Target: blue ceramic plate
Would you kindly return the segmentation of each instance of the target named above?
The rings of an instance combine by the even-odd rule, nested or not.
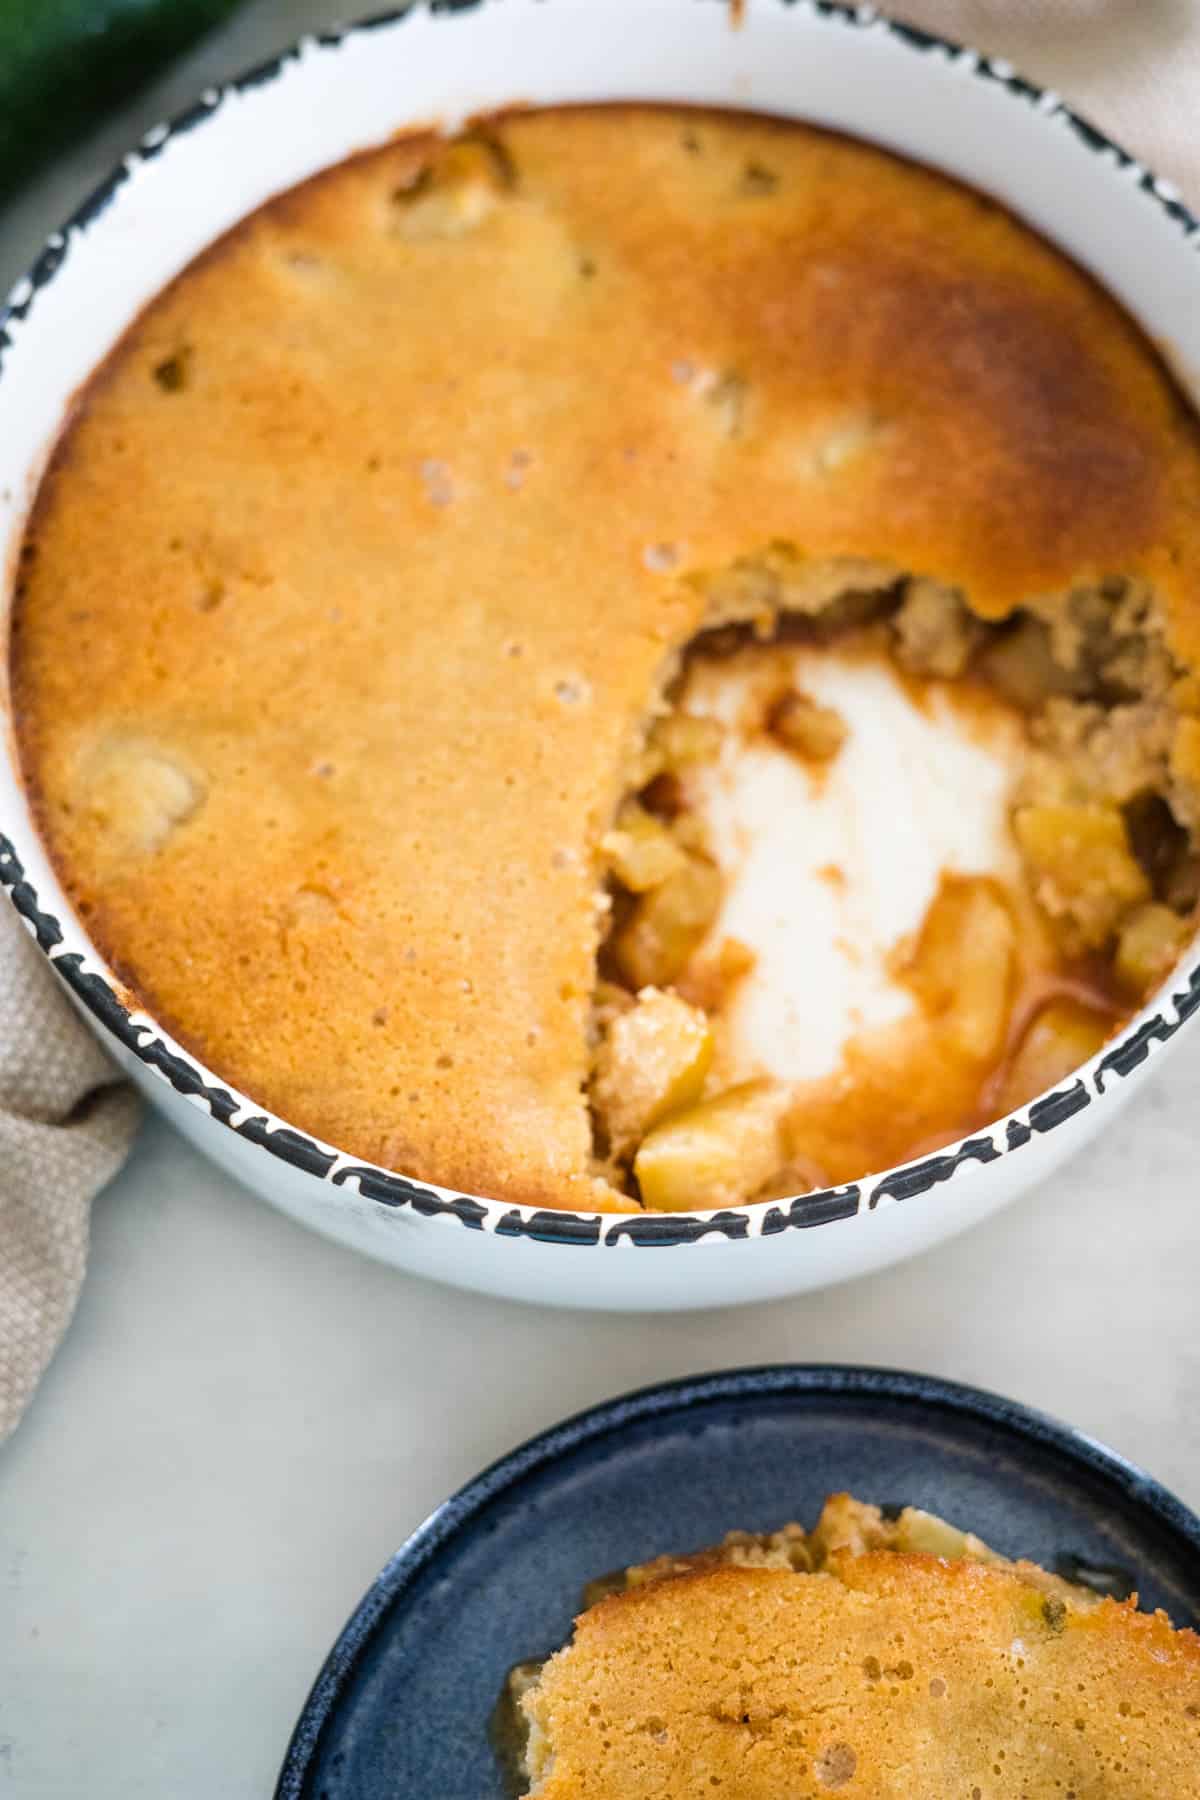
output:
[[[812,1523],[827,1493],[843,1488],[884,1505],[917,1504],[970,1528],[999,1550],[1139,1593],[1144,1606],[1165,1608],[1177,1624],[1200,1625],[1200,1520],[1140,1471],[1082,1435],[990,1394],[923,1376],[851,1367],[783,1366],[703,1377],[648,1389],[580,1415],[504,1458],[435,1512],[385,1568],[348,1624],[319,1676],[289,1748],[276,1800],[502,1800],[506,1790],[488,1739],[488,1718],[512,1663],[546,1653],[567,1639],[585,1581],[622,1564],[714,1542],[731,1526],[769,1530],[793,1518]]]

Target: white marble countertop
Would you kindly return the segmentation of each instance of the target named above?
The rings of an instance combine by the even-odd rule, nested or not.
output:
[[[96,1205],[91,1274],[69,1337],[22,1428],[0,1454],[0,1795],[42,1800],[264,1800],[311,1678],[348,1612],[387,1555],[438,1500],[516,1442],[578,1408],[660,1378],[767,1360],[856,1360],[932,1371],[1004,1391],[1108,1440],[1200,1508],[1200,1186],[1196,1171],[1199,1030],[1102,1141],[1052,1185],[985,1226],[915,1263],[829,1294],[733,1312],[640,1320],[541,1312],[440,1290],[369,1264],[300,1230],[229,1182],[156,1121],[146,1125],[129,1168]],[[335,16],[329,4],[263,0],[0,217],[0,283],[14,276],[42,236],[142,127],[219,75],[258,58],[299,29]]]

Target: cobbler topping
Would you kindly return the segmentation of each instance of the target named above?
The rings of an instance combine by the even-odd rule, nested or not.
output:
[[[1169,1763],[1174,1784],[1192,1768],[1193,1694],[1200,1676],[1200,1640],[1158,1615],[1138,1613],[1128,1570],[1087,1567],[1078,1557],[1060,1553],[1052,1570],[998,1552],[969,1530],[914,1505],[884,1509],[843,1492],[830,1495],[810,1530],[793,1521],[772,1532],[735,1529],[705,1549],[667,1552],[589,1581],[568,1644],[511,1669],[492,1717],[493,1739],[514,1796],[694,1796],[698,1771],[712,1786],[771,1799],[848,1786],[857,1774],[872,1794],[983,1794],[985,1783],[1009,1776],[1031,1797],[1118,1793],[1156,1794]]]

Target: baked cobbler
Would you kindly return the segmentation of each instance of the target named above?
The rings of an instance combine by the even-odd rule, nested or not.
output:
[[[868,146],[785,121],[665,106],[538,110],[482,121],[451,140],[416,134],[349,161],[270,202],[190,266],[140,317],[77,401],[36,499],[18,573],[11,650],[16,735],[40,826],[74,906],[129,994],[250,1100],[353,1156],[464,1191],[550,1207],[692,1209],[807,1192],[925,1152],[1029,1099],[1089,1058],[1185,951],[1200,890],[1200,447],[1195,420],[1149,343],[1087,276],[985,196]],[[875,793],[869,829],[852,811]]]
[[[845,1494],[831,1497],[811,1533],[794,1524],[766,1536],[734,1531],[719,1548],[687,1557],[664,1556],[593,1585],[568,1645],[546,1661],[515,1667],[497,1715],[499,1745],[524,1800],[695,1800],[715,1792],[749,1800],[817,1800],[838,1791],[849,1800],[996,1800],[1011,1793],[1027,1800],[1194,1800],[1200,1793],[1200,1641],[1194,1633],[1022,1561],[1008,1562],[976,1538],[919,1509],[906,1508],[893,1520]]]

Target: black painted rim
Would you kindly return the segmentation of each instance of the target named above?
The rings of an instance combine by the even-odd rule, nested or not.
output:
[[[830,1364],[775,1364],[695,1376],[649,1386],[577,1413],[500,1458],[431,1513],[386,1564],[345,1625],[315,1681],[288,1745],[274,1800],[313,1800],[307,1781],[316,1768],[325,1735],[389,1611],[456,1533],[467,1527],[489,1502],[530,1474],[578,1448],[644,1420],[714,1401],[790,1394],[824,1398],[877,1397],[901,1401],[1002,1428],[1040,1450],[1057,1454],[1085,1479],[1102,1480],[1200,1559],[1200,1518],[1157,1481],[1119,1453],[1054,1418],[989,1391],[929,1375],[869,1366]]]
[[[457,1224],[501,1238],[586,1248],[615,1247],[681,1248],[716,1236],[730,1243],[831,1224],[930,1192],[965,1168],[993,1163],[1025,1147],[1098,1101],[1178,1032],[1200,1008],[1200,956],[1196,950],[1124,1033],[1066,1083],[1013,1114],[931,1156],[796,1199],[684,1214],[586,1214],[537,1208],[443,1190],[352,1157],[298,1130],[219,1080],[143,1012],[130,1008],[97,952],[66,951],[64,925],[40,902],[13,841],[0,830],[0,885],[43,952],[82,1007],[132,1056],[224,1126],[298,1170],[340,1187],[349,1185],[385,1211]],[[169,142],[212,121],[227,98],[275,81],[308,50],[333,55],[351,38],[400,24],[420,9],[420,0],[302,40],[214,89],[169,122],[152,128],[48,241],[0,311],[0,379],[13,334],[63,267],[75,237],[95,223],[139,166],[160,155]],[[1175,189],[1048,91],[1017,73],[1005,59],[987,57],[944,37],[842,0],[778,0],[779,6],[843,28],[881,31],[907,53],[937,53],[1070,129],[1086,149],[1107,159],[1121,173],[1136,172],[1138,189],[1186,239],[1196,237],[1200,226]],[[472,12],[481,0],[427,0],[427,11],[447,23]]]

